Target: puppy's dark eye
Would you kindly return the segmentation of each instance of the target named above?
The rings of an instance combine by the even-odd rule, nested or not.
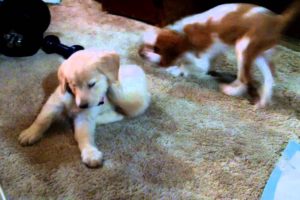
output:
[[[161,50],[158,48],[160,47],[154,46],[154,50],[153,48],[154,52],[158,52],[157,53]]]
[[[95,86],[96,82],[93,82],[88,84],[88,88],[91,88]]]

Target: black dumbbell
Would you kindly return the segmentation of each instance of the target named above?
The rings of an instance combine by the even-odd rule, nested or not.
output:
[[[79,45],[74,45],[70,47],[67,46],[61,43],[58,37],[54,35],[49,35],[45,37],[43,41],[42,50],[46,52],[48,54],[52,53],[56,53],[62,56],[66,59],[70,57],[71,55],[77,51],[82,50],[85,48]]]
[[[51,18],[50,11],[47,5],[44,1],[40,0],[28,0],[24,1],[16,0],[0,0],[0,53],[7,56],[16,57],[30,56],[35,54],[41,47],[43,40],[45,31],[48,27],[50,23]]]

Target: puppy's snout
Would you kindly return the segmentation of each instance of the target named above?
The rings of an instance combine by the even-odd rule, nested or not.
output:
[[[87,103],[83,103],[79,105],[79,108],[83,109],[87,109],[89,106],[89,104]]]

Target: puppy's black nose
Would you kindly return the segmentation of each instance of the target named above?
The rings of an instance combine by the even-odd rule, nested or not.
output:
[[[81,104],[80,103],[79,108],[84,109],[88,108],[89,104],[88,106],[88,103],[84,103],[86,104]]]

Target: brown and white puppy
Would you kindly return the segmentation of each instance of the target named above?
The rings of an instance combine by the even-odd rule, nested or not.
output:
[[[144,72],[139,66],[133,65],[120,65],[119,60],[119,56],[114,52],[97,51],[99,50],[83,50],[75,53],[59,67],[58,76],[60,84],[55,91],[49,98],[39,114],[31,126],[20,134],[19,140],[22,145],[29,145],[34,143],[40,139],[56,117],[66,111],[74,120],[75,139],[77,140],[81,153],[82,161],[90,167],[96,167],[100,165],[103,157],[102,152],[97,149],[94,141],[94,137],[96,124],[102,124],[114,122],[121,120],[126,116],[133,117],[143,113],[149,105],[150,101],[150,95],[147,88],[147,80]],[[115,111],[116,106],[122,110],[122,114]]]
[[[264,83],[260,95],[260,100],[257,102],[256,107],[264,107],[271,101],[273,82],[273,65],[270,58],[274,47],[277,43],[283,30],[291,19],[299,12],[300,8],[299,0],[296,0],[282,15],[276,15],[266,8],[250,4],[240,4],[240,3],[220,5],[203,13],[184,18],[161,30],[152,30],[145,33],[143,39],[143,44],[139,52],[142,57],[151,62],[157,64],[161,67],[166,67],[168,72],[176,76],[182,75],[186,76],[192,71],[186,66],[181,66],[180,61],[188,62],[193,65],[193,69],[197,69],[207,73],[210,68],[210,63],[213,58],[226,51],[230,46],[234,46],[237,58],[238,72],[237,78],[233,83],[221,85],[221,89],[225,94],[235,96],[241,95],[247,91],[247,88],[251,81],[251,66],[256,63],[264,78]]]

